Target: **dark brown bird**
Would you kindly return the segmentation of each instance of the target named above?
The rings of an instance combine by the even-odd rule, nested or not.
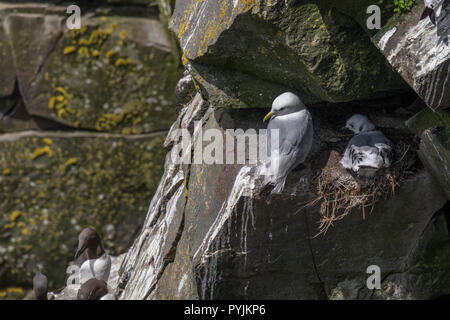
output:
[[[33,299],[36,300],[48,300],[47,296],[48,286],[48,280],[46,276],[41,273],[37,268],[36,271],[35,275],[33,279]]]
[[[85,228],[80,234],[78,240],[78,247],[75,256],[76,261],[75,262],[80,268],[84,261],[93,259],[97,259],[102,256],[105,252],[102,245],[101,238],[95,230],[91,228]]]
[[[95,278],[91,278],[82,285],[79,290],[77,294],[77,299],[80,300],[98,300],[102,297],[108,293],[107,284],[105,281],[96,279]]]

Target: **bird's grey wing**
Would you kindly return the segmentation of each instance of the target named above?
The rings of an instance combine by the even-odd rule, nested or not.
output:
[[[378,167],[380,164],[378,156],[373,157],[374,155],[378,155],[382,158],[384,167],[388,167],[391,164],[394,152],[394,147],[391,141],[380,131],[372,131],[370,132],[366,132],[356,135],[349,141],[343,158],[341,161],[344,167],[348,168],[357,169],[361,163],[370,163],[374,166]]]
[[[392,149],[394,149],[394,145],[381,131],[377,130],[369,133],[371,137],[373,145],[374,144],[384,144],[388,146]]]
[[[392,142],[380,131],[376,130],[378,131],[365,132],[360,134],[355,135],[349,142],[347,147],[354,146],[359,147],[366,146],[375,147],[375,144],[380,143],[386,144],[392,148],[394,147]]]

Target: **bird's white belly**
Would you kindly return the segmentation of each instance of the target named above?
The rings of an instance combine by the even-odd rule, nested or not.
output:
[[[114,294],[110,293],[107,294],[100,299],[101,300],[116,300],[116,298]]]
[[[92,278],[97,278],[95,279],[107,281],[109,277],[111,266],[111,260],[110,256],[105,252],[100,258],[88,260],[83,263],[80,269],[80,284],[84,283],[88,280]]]

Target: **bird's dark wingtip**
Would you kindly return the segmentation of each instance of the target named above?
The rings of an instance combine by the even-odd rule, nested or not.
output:
[[[421,16],[420,21],[428,17],[429,17],[431,21],[435,26],[436,24],[436,18],[435,13],[433,9],[426,7]]]

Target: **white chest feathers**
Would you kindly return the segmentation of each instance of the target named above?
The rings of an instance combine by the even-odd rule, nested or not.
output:
[[[95,279],[107,281],[108,280],[111,268],[111,258],[106,252],[102,256],[96,259],[86,260],[81,266],[79,275],[80,277],[80,284],[84,283],[88,280],[92,278],[97,278]]]

